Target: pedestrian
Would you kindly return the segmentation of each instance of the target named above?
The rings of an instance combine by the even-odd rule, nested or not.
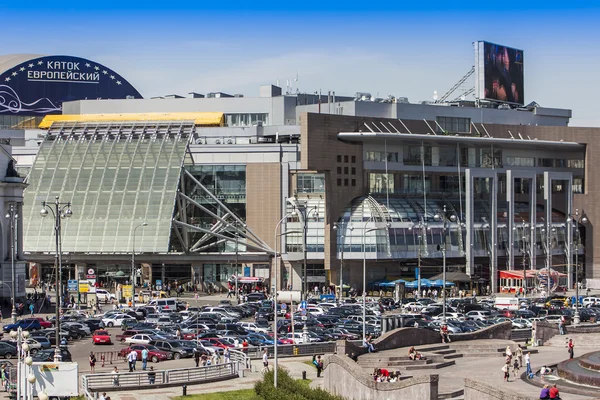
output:
[[[513,373],[516,380],[518,378],[519,370],[519,363],[517,359],[515,358],[513,365]]]
[[[322,377],[320,376],[323,368],[323,364],[321,360],[321,356],[320,355],[315,358],[313,358],[313,363],[315,366],[317,370],[317,378],[318,378]]]
[[[149,384],[155,384],[156,372],[154,372],[153,366],[150,366],[150,368],[148,374],[148,380]]]
[[[90,366],[91,370],[91,373],[94,373],[95,371],[96,357],[93,352],[90,352],[89,361]]]
[[[224,356],[224,362],[226,363],[230,363],[231,361],[231,356],[229,347],[225,349]]]
[[[558,389],[556,384],[553,384],[549,391],[549,398],[552,399],[560,400],[559,390]]]
[[[517,358],[520,366],[521,368],[523,365],[523,360],[522,362],[523,356],[523,350],[520,344],[517,345],[516,354]]]
[[[32,302],[29,306],[30,315],[33,317],[34,315],[34,305]]]
[[[112,379],[112,385],[116,387],[120,386],[119,379],[119,372],[117,367],[115,366],[112,372],[111,371]]]
[[[263,348],[262,362],[263,360],[263,368],[261,371],[262,373],[267,372],[269,371],[268,360],[268,355],[266,347],[264,350]]]
[[[531,376],[532,374],[530,355],[530,352],[527,352],[525,356],[526,368],[526,372],[527,376]]]
[[[107,396],[106,397],[106,392],[102,393],[98,398],[98,400],[106,400]]]
[[[196,347],[194,350],[194,354],[195,366],[198,367],[199,367],[200,357],[200,352]]]
[[[219,351],[215,351],[212,355],[211,360],[211,365],[218,365],[220,362],[220,356],[218,352]]]
[[[549,385],[547,384],[545,384],[542,389],[540,393],[539,399],[543,400],[547,400],[550,398],[549,391]]]
[[[510,365],[509,363],[505,363],[503,367],[502,366],[502,370],[504,374],[504,382],[508,382],[509,376],[509,372],[510,370],[509,365]]]
[[[560,335],[564,335],[565,333],[564,328],[565,322],[565,318],[563,314],[560,318],[558,326],[559,328],[559,333]]]
[[[141,353],[142,359],[142,370],[144,370],[145,371],[147,367],[147,363],[149,352],[147,348],[143,348]]]
[[[129,372],[133,372],[135,369],[135,363],[137,359],[137,352],[133,349],[128,353],[127,358],[129,366]]]
[[[102,353],[100,357],[101,361],[101,367],[105,367],[105,355],[103,354]]]
[[[568,346],[568,351],[570,360],[571,359],[573,359],[574,355],[574,344],[572,339],[569,339]]]

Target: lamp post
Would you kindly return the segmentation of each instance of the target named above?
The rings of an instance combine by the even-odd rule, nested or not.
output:
[[[276,225],[274,239],[274,308],[274,387],[277,388],[278,376],[278,342],[278,323],[277,307],[278,301],[277,296],[277,292],[279,276],[278,255],[277,249],[278,237],[277,232],[279,229],[282,222],[286,220],[297,213],[294,210],[283,217]]]
[[[343,271],[344,251],[346,232],[346,228],[353,232],[354,228],[351,224],[349,227],[346,223],[342,224],[334,223],[333,229],[336,230],[340,229],[341,235],[341,247],[340,270],[340,280],[339,303],[343,302],[342,301],[343,293]]]
[[[390,223],[386,223],[384,227],[376,227],[367,229],[367,225],[374,219],[371,216],[365,223],[363,230],[362,240],[363,262],[363,288],[362,299],[363,337],[363,344],[366,339],[366,242],[365,244],[367,232],[370,232],[385,229],[387,230],[391,225]]]
[[[8,214],[7,212],[6,217],[10,222],[11,253],[11,266],[12,280],[11,289],[12,291],[11,296],[12,306],[11,317],[11,321],[13,324],[17,322],[16,297],[16,281],[15,258],[15,245],[16,237],[15,232],[18,216],[16,212],[14,204],[10,204],[10,208]]]
[[[238,258],[238,237],[237,224],[237,220],[236,220],[234,225],[235,243],[235,275],[236,277],[235,282],[235,286],[237,303],[239,304],[239,289],[238,285],[239,279]]]
[[[422,254],[423,240],[425,237],[425,244],[426,242],[426,236],[427,226],[422,217],[421,218],[419,224],[415,227],[419,228],[418,239],[418,253],[417,251],[418,259],[418,264],[417,269],[418,267],[417,282],[417,298],[421,296],[421,268]],[[413,229],[412,225],[409,229]]]
[[[453,214],[448,215],[446,205],[444,205],[442,213],[436,213],[433,218],[437,221],[442,221],[442,230],[443,246],[441,246],[442,253],[443,259],[443,284],[442,288],[443,302],[443,307],[442,322],[446,323],[446,262],[447,241],[446,234],[449,222],[454,222],[457,220],[457,216]]]
[[[575,232],[577,236],[575,246],[575,284],[576,288],[575,305],[575,311],[573,319],[573,324],[577,326],[580,322],[579,305],[579,265],[578,256],[579,248],[581,244],[581,240],[579,228],[579,223],[585,224],[589,221],[583,210],[581,216],[579,215],[579,211],[577,208],[573,217],[568,218],[568,221],[574,221],[575,225]],[[570,248],[572,247],[570,244]]]
[[[551,220],[546,220],[546,228],[542,228],[542,233],[545,233],[545,249],[546,253],[547,275],[547,296],[551,296],[551,256],[552,258],[551,250],[551,246],[552,234],[557,230],[553,227],[551,227]]]
[[[16,400],[21,400],[21,396],[28,400],[33,398],[33,389],[32,385],[35,383],[36,379],[32,372],[31,367],[33,360],[30,354],[30,346],[27,340],[31,334],[27,331],[23,330],[20,326],[16,331],[14,330],[10,332],[10,337],[16,341],[17,355],[17,378],[16,380],[17,384],[16,389],[17,393]],[[21,383],[22,379],[21,374],[24,372],[23,363],[30,368],[26,377],[27,382],[32,386],[25,385],[25,394],[21,393]]]
[[[132,272],[131,274],[132,280],[131,282],[132,290],[131,294],[132,298],[132,309],[135,309],[135,244],[136,230],[141,227],[144,227],[148,225],[146,222],[142,222],[135,227],[133,231],[132,254],[131,268]]]
[[[530,253],[527,249],[527,245],[528,239],[526,236],[526,228],[528,228],[528,225],[526,224],[524,219],[522,219],[522,231],[523,249],[522,254],[523,262],[522,260],[523,266],[523,286],[524,294],[526,297],[527,293],[526,270],[526,261],[527,257],[526,256]]]
[[[46,217],[51,212],[54,218],[55,242],[56,247],[55,258],[56,290],[56,308],[55,312],[56,324],[56,340],[54,360],[56,362],[62,361],[60,346],[60,308],[62,304],[62,276],[61,233],[62,227],[61,220],[64,218],[70,218],[72,215],[71,204],[70,202],[62,203],[59,200],[59,196],[55,196],[55,203],[48,203],[45,201],[41,202],[42,206],[40,213],[41,217]]]

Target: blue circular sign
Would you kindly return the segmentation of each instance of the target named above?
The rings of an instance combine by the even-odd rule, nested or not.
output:
[[[119,74],[101,64],[83,58],[68,56],[47,56],[29,59],[6,69],[0,73],[0,115],[26,115],[37,116],[62,113],[62,103],[68,101],[80,100],[142,98],[139,92]]]

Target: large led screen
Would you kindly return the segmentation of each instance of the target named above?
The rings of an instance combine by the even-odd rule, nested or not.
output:
[[[524,64],[523,51],[508,47],[487,42],[477,42],[475,45],[476,59],[476,71],[477,75],[476,82],[476,91],[479,98],[484,99],[517,104],[524,104]]]

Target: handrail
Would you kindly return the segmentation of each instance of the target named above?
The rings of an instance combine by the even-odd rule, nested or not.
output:
[[[231,361],[241,363],[244,367],[246,369],[251,369],[251,361],[250,357],[246,354],[245,350],[243,351],[232,349],[230,349],[230,357]]]
[[[95,399],[95,393],[102,391],[117,391],[125,389],[129,390],[140,389],[147,389],[149,385],[153,385],[162,387],[175,386],[186,384],[195,384],[235,378],[239,376],[240,370],[240,362],[233,362],[200,367],[185,368],[165,370],[154,370],[155,376],[153,383],[149,378],[149,370],[137,372],[122,372],[117,375],[110,373],[99,373],[82,375],[82,384],[84,393],[91,399]]]

